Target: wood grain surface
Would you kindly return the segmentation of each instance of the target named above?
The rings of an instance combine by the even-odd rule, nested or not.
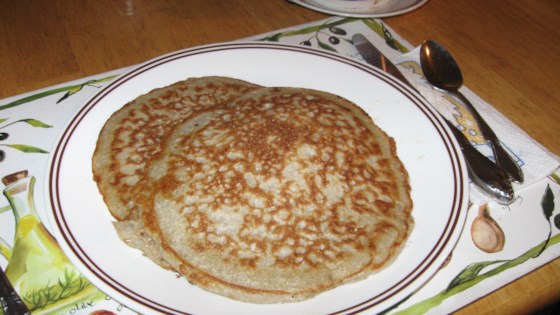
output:
[[[132,65],[171,51],[204,44],[233,40],[325,18],[329,16],[280,0],[189,0],[102,0],[88,1],[66,0],[37,1],[25,0],[0,0],[0,99],[60,83]],[[462,68],[466,85],[553,153],[560,154],[560,0],[507,0],[497,1],[475,0],[431,0],[418,10],[383,20],[415,46],[425,39],[436,39],[449,49]],[[560,301],[560,258],[460,310],[458,314],[517,314],[532,313]]]

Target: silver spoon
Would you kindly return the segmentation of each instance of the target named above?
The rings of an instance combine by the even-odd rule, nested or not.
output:
[[[512,180],[519,183],[523,182],[524,177],[520,167],[512,158],[501,145],[499,140],[492,130],[465,96],[457,90],[463,85],[463,78],[460,69],[455,61],[448,51],[443,46],[432,40],[427,40],[422,43],[420,54],[421,65],[425,78],[435,87],[446,91],[465,105],[473,115],[477,122],[483,135],[491,146],[496,160],[496,164],[505,171]]]

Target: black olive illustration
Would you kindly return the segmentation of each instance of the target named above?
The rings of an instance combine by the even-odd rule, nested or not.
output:
[[[328,30],[334,34],[341,35],[346,35],[347,33],[344,29],[334,26],[330,26]]]
[[[329,36],[329,41],[330,43],[335,45],[340,43],[340,39],[338,37],[332,36],[330,38]]]

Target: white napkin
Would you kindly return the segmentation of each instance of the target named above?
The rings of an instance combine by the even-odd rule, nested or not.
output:
[[[476,108],[481,115],[492,128],[506,149],[520,165],[525,177],[523,184],[514,184],[514,189],[517,196],[523,189],[548,176],[560,167],[560,159],[542,146],[491,106],[466,87],[464,86],[459,90]],[[494,160],[491,148],[478,133],[478,128],[468,110],[448,96],[434,89],[424,78],[419,62],[420,46],[391,60],[396,64],[411,83],[439,113],[455,124],[459,124],[468,129],[468,137],[479,151]],[[470,198],[472,203],[481,204],[489,202],[493,200],[471,183],[470,188]]]

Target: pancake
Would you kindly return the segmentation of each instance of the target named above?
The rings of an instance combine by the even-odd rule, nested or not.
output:
[[[237,79],[222,77],[203,77],[185,80],[163,88],[159,88],[137,98],[124,106],[112,115],[101,130],[93,157],[93,173],[99,189],[112,215],[119,220],[129,219],[138,216],[138,205],[133,189],[137,192],[142,192],[141,185],[146,182],[146,172],[147,162],[159,155],[169,134],[174,130],[175,126],[199,110],[222,105],[231,99],[259,87]]]
[[[160,265],[178,271],[190,282],[212,292],[250,303],[278,303],[300,301],[345,283],[363,279],[389,265],[402,249],[413,227],[412,206],[407,172],[397,156],[394,141],[378,127],[363,110],[346,99],[324,92],[295,88],[256,88],[231,99],[223,104],[195,112],[178,124],[168,136],[162,149],[149,163],[147,179],[149,190],[141,199],[142,209],[141,218],[123,222],[123,229],[134,235],[148,235],[152,243],[139,246]]]

